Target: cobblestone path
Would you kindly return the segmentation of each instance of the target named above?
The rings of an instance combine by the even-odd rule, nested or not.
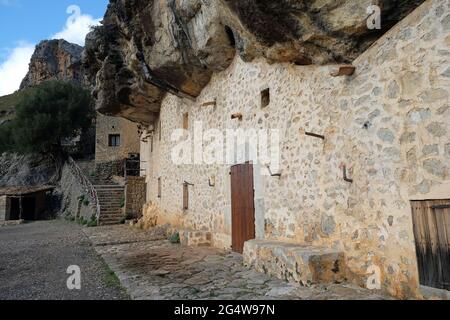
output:
[[[125,288],[133,299],[147,299],[152,300],[171,299],[192,300],[199,299],[248,300],[259,299],[263,300],[280,299],[299,299],[303,300],[314,299],[324,300],[329,299],[384,299],[371,291],[346,285],[334,285],[305,287],[269,277],[243,266],[241,255],[210,248],[193,248],[172,244],[165,239],[163,232],[152,231],[148,232],[142,231],[126,226],[111,226],[87,229],[84,230],[93,243],[96,250],[116,273]]]

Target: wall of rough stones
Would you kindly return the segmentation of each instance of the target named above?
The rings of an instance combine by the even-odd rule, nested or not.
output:
[[[410,200],[450,198],[450,107],[449,103],[450,65],[450,3],[445,0],[433,0],[425,3],[390,31],[354,62],[357,71],[354,76],[333,78],[329,75],[337,66],[299,66],[288,64],[269,64],[262,60],[244,63],[238,56],[226,71],[215,75],[195,103],[169,95],[163,100],[159,124],[154,133],[152,153],[148,144],[143,146],[142,160],[147,161],[148,198],[159,210],[152,210],[159,224],[170,223],[188,229],[213,232],[213,246],[227,248],[231,246],[230,165],[176,165],[171,160],[172,149],[179,143],[171,141],[172,131],[182,127],[184,113],[189,112],[189,128],[192,135],[195,121],[201,121],[204,130],[210,129],[263,128],[280,130],[281,177],[259,176],[257,186],[257,224],[264,226],[259,238],[274,239],[303,244],[325,246],[345,252],[349,269],[349,278],[364,287],[370,272],[379,267],[382,287],[398,297],[416,296],[418,287],[418,276],[411,213]],[[183,210],[183,181],[189,181],[189,209]],[[270,87],[270,105],[262,109],[260,91]],[[303,135],[302,130],[324,135],[325,140]],[[344,164],[353,183],[343,181]],[[230,119],[233,113],[243,113],[242,121]],[[218,105],[206,107],[201,104],[215,99]],[[158,197],[158,179],[161,179],[161,197]],[[211,187],[208,180],[215,178],[215,185]]]
[[[146,185],[145,177],[137,177],[129,176],[126,178],[125,193],[125,205],[126,215],[134,218],[138,218],[142,217],[142,213],[144,205],[146,202],[146,188],[145,183]]]
[[[60,216],[64,217],[67,216],[78,217],[82,217],[89,221],[91,220],[96,213],[96,209],[89,196],[83,189],[81,185],[78,181],[76,177],[72,172],[70,166],[66,164],[62,169],[61,178],[58,190],[55,190],[62,195],[61,199],[61,205]],[[84,204],[80,199],[86,199],[89,201],[89,205]]]
[[[112,161],[126,159],[129,153],[139,153],[140,144],[139,139],[138,125],[137,124],[123,118],[115,117],[109,117],[101,114],[97,114],[96,133],[96,154],[95,158],[97,163],[114,162]],[[121,134],[121,143],[119,147],[109,147],[109,134]]]
[[[4,221],[9,219],[9,199],[5,196],[1,196],[0,199],[0,221]]]

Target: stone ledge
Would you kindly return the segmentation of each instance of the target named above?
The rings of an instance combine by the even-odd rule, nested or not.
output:
[[[345,281],[346,268],[345,253],[334,250],[320,247],[304,246],[276,241],[260,240],[252,240],[246,242],[244,248],[244,264],[253,267],[258,271],[287,281],[300,283],[304,285],[309,285],[321,283],[341,283]]]
[[[199,231],[183,230],[179,230],[180,237],[180,241],[181,245],[185,246],[200,247],[208,247],[212,246],[212,234],[211,232]]]
[[[24,220],[9,220],[5,221],[0,221],[0,227],[9,226],[14,226],[19,225],[24,223]]]
[[[434,288],[426,286],[420,285],[420,292],[425,300],[450,300],[450,291],[443,289]]]

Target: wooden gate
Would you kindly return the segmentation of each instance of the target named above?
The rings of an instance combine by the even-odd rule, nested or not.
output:
[[[241,253],[243,252],[244,244],[247,240],[255,239],[255,215],[254,196],[253,165],[251,164],[234,165],[231,169],[231,187],[232,209],[232,247],[233,251]]]
[[[416,249],[418,264],[420,284],[431,287],[450,290],[450,200],[432,200],[428,201],[411,201],[414,230],[414,234],[416,242]]]

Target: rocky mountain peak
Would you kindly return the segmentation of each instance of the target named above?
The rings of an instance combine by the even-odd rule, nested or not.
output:
[[[28,87],[37,85],[46,80],[61,80],[71,82],[78,85],[82,85],[84,81],[84,70],[81,61],[83,47],[68,42],[64,40],[45,40],[38,44],[32,57],[29,66],[29,70],[26,76],[21,83],[20,89],[24,89]]]

